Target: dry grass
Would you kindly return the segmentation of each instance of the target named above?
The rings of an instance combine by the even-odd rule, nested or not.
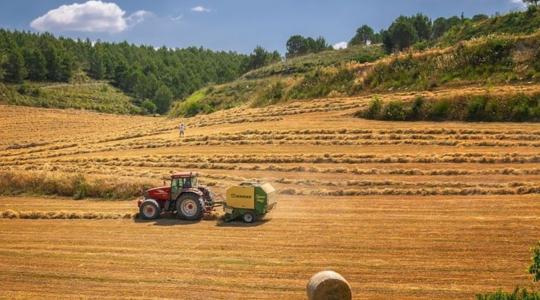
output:
[[[0,200],[0,289],[6,298],[108,297],[113,298],[161,297],[238,299],[248,294],[251,299],[304,299],[308,277],[325,268],[336,269],[351,283],[355,298],[467,298],[481,292],[527,284],[525,269],[529,259],[528,249],[535,241],[540,225],[540,184],[540,129],[537,124],[479,123],[382,122],[357,119],[351,115],[371,101],[372,95],[347,98],[320,99],[252,109],[240,108],[184,120],[143,117],[114,116],[87,112],[0,106]],[[73,179],[81,175],[89,188],[100,192],[86,196],[117,195],[102,191],[123,190],[126,198],[136,196],[141,183],[160,184],[162,177],[175,170],[199,170],[202,181],[219,193],[232,184],[255,178],[271,182],[280,192],[279,205],[266,222],[247,227],[236,223],[224,225],[214,216],[198,223],[187,223],[169,217],[154,223],[130,219],[137,211],[135,202],[90,199],[46,198],[37,194],[73,196]],[[419,93],[426,97],[445,97],[456,94],[539,92],[538,85],[475,87]],[[413,100],[418,93],[380,94],[383,99]],[[182,121],[187,124],[187,137],[180,139],[175,127]]]

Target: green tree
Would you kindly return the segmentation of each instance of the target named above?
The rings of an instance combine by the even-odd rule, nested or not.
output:
[[[4,55],[0,54],[0,81],[2,81],[4,77],[4,73],[5,73],[3,66],[6,59]]]
[[[26,72],[24,59],[22,54],[20,50],[16,48],[10,50],[8,54],[6,63],[4,64],[5,72],[5,79],[10,82],[21,83],[26,76]]]
[[[25,49],[24,54],[25,65],[28,73],[28,79],[36,81],[42,81],[46,79],[47,75],[47,69],[45,57],[43,55],[40,50],[34,49]]]
[[[419,40],[428,40],[431,38],[432,30],[432,21],[426,15],[420,14],[416,14],[415,16],[411,17],[411,21],[416,31]]]
[[[370,42],[374,42],[375,37],[375,33],[373,29],[369,26],[367,25],[363,25],[357,29],[355,36],[350,40],[349,45],[367,45],[369,41]]]
[[[418,39],[418,35],[415,28],[410,20],[406,17],[400,16],[392,23],[388,30],[383,33],[383,43],[387,52],[401,51],[408,48],[414,44]]]
[[[538,3],[540,3],[540,0],[523,0],[524,3],[529,5],[538,6]]]
[[[306,40],[303,36],[299,35],[292,35],[288,40],[286,44],[287,53],[286,54],[287,57],[292,57],[306,54],[308,51],[307,41]]]
[[[281,59],[279,53],[275,51],[271,53],[266,50],[260,46],[257,46],[249,57],[247,65],[247,70],[253,70],[278,61]]]
[[[92,78],[97,79],[99,79],[98,80],[103,78],[105,74],[105,68],[103,55],[100,49],[101,48],[96,47],[95,50],[89,59],[89,72]]]
[[[161,85],[157,90],[154,97],[154,103],[156,104],[157,110],[158,112],[162,114],[168,111],[171,103],[173,99],[173,95],[171,91],[165,85]]]
[[[433,39],[437,39],[443,36],[449,28],[448,29],[448,24],[447,19],[443,17],[439,17],[433,22],[432,29],[432,34],[431,38]]]

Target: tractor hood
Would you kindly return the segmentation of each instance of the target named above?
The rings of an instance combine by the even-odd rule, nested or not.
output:
[[[170,196],[171,188],[170,186],[164,186],[160,187],[153,188],[146,190],[145,195],[146,198],[149,198],[157,200],[168,200]]]

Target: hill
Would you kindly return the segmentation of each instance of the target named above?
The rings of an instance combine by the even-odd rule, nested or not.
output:
[[[198,91],[183,102],[175,103],[170,114],[174,116],[186,116],[244,105],[256,107],[294,100],[327,97],[341,97],[401,90],[417,92],[445,87],[479,86],[489,86],[512,83],[516,84],[540,82],[540,35],[537,31],[540,25],[540,13],[535,7],[525,12],[515,12],[507,15],[482,18],[461,21],[432,43],[432,47],[424,50],[425,42],[419,41],[422,47],[414,45],[409,51],[385,55],[380,45],[353,47],[347,50],[329,51],[290,59],[249,72],[231,83],[207,87]],[[515,102],[516,108],[512,107],[500,112],[501,117],[485,118],[480,120],[539,120],[540,105],[536,96],[531,100]],[[525,111],[525,117],[514,118],[509,115],[515,109]],[[466,117],[461,120],[473,120]]]
[[[132,105],[139,106],[133,111],[166,113],[173,99],[183,98],[209,83],[223,83],[235,79],[246,71],[247,56],[233,52],[217,51],[192,47],[183,49],[155,48],[148,46],[138,46],[124,42],[120,43],[92,42],[88,40],[76,40],[54,36],[48,33],[38,34],[0,29],[0,82],[7,84],[21,84],[28,81],[32,85],[42,85],[42,83],[70,83],[77,82],[80,75],[87,76],[94,80],[108,82],[127,96],[123,96],[121,102],[128,97],[133,100]],[[80,103],[68,104],[69,100],[47,102],[50,97],[45,97],[38,100],[28,100],[26,95],[15,95],[19,88],[15,85],[9,101],[19,103],[21,98],[27,98],[22,102],[32,105],[37,102],[40,106],[59,107],[79,107]],[[118,100],[117,94],[107,101],[111,103]],[[130,108],[122,112],[132,112]],[[122,102],[116,106],[125,106]],[[20,100],[13,101],[14,97]]]
[[[238,79],[229,83],[218,85],[213,85],[203,88],[184,100],[173,104],[170,115],[175,116],[192,116],[198,113],[208,113],[218,110],[230,108],[245,104],[253,106],[263,106],[280,102],[286,98],[291,99],[296,98],[288,96],[289,89],[306,77],[320,69],[334,69],[343,64],[358,64],[375,61],[385,55],[380,44],[371,46],[356,46],[341,50],[330,50],[292,58],[251,71],[243,75]]]

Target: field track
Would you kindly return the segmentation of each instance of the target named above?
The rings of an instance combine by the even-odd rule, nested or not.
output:
[[[386,122],[357,119],[351,115],[370,101],[370,96],[316,100],[262,108],[243,108],[185,120],[188,128],[185,139],[178,138],[176,127],[180,121],[162,118],[108,115],[81,111],[40,109],[0,105],[0,172],[57,177],[81,174],[87,177],[107,180],[112,177],[127,182],[143,180],[156,184],[173,170],[193,170],[201,173],[201,181],[219,193],[232,184],[254,178],[270,181],[280,192],[278,207],[266,222],[251,226],[235,223],[223,227],[217,218],[189,224],[169,217],[155,222],[141,222],[131,218],[99,219],[100,215],[136,213],[135,200],[72,200],[68,198],[24,194],[0,196],[0,214],[11,209],[26,216],[42,214],[67,216],[59,219],[0,219],[0,298],[61,297],[224,299],[304,299],[306,282],[314,272],[329,268],[339,272],[351,283],[356,298],[445,299],[471,298],[477,293],[530,285],[526,271],[530,258],[529,249],[540,237],[540,125],[531,123]],[[491,87],[491,92],[536,92],[536,86]],[[414,98],[412,93],[381,95],[383,99]],[[95,219],[68,219],[69,214],[95,214]],[[485,93],[484,88],[461,88],[460,93]],[[431,91],[432,96],[452,94],[452,90]]]

